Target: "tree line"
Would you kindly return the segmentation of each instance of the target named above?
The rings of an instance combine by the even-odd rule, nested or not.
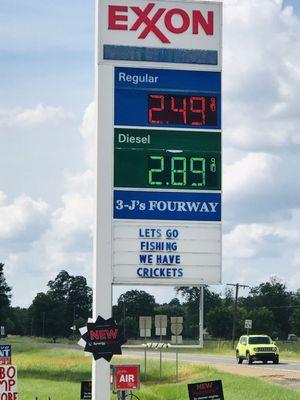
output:
[[[7,285],[4,273],[4,264],[0,264],[0,325],[6,326],[6,332],[11,334],[47,337],[67,337],[72,336],[72,326],[78,328],[84,325],[92,313],[92,290],[87,284],[86,278],[82,276],[73,276],[65,270],[60,271],[54,280],[50,280],[47,285],[48,289],[45,293],[41,292],[37,294],[28,308],[11,307],[12,288]],[[244,324],[245,319],[250,319],[254,322],[252,332],[258,334],[268,334],[275,338],[286,339],[290,332],[300,336],[300,289],[295,292],[287,290],[286,285],[276,278],[272,278],[268,281],[250,288],[248,295],[238,299],[236,323],[236,338],[245,333]],[[156,316],[154,315],[180,316],[184,317],[184,338],[196,339],[198,335],[199,323],[199,287],[178,287],[175,296],[170,302],[162,304],[156,303],[154,296],[142,290],[130,290],[120,296],[113,308],[113,318],[125,327],[126,338],[139,339],[139,316]],[[204,287],[204,328],[214,338],[231,339],[233,316],[235,305],[234,291],[227,289],[223,296]],[[167,335],[171,334],[168,329]]]

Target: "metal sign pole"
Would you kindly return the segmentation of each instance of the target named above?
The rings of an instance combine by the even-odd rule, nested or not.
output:
[[[203,286],[199,286],[199,344],[203,349],[203,322],[204,316],[204,288]]]
[[[176,347],[176,383],[178,383],[178,347]],[[176,335],[176,345],[178,345],[178,335]]]
[[[110,93],[112,78],[109,78],[113,71],[109,66],[105,66],[98,63],[99,42],[100,38],[99,31],[99,23],[100,19],[99,6],[100,0],[96,0],[96,55],[95,64],[96,74],[95,79],[96,85],[95,96],[96,118],[97,149],[96,178],[96,223],[94,235],[93,285],[93,318],[96,319],[98,315],[106,319],[111,317],[112,305],[111,252],[112,222],[112,198],[111,191],[107,189],[112,184],[109,180],[112,163],[112,144],[112,135],[108,135],[106,127],[107,121],[112,121],[112,112],[105,102],[105,93]],[[92,378],[92,400],[110,400],[110,363],[102,359],[97,361],[93,361]]]
[[[145,377],[146,379],[147,365],[147,346],[145,346],[145,353],[144,357],[145,361],[144,369]],[[144,322],[144,329],[145,337],[145,341],[146,343],[147,334],[146,330],[147,326],[147,321],[145,317]]]
[[[162,379],[162,350],[160,347],[160,379]],[[162,316],[160,316],[160,341],[162,344]]]

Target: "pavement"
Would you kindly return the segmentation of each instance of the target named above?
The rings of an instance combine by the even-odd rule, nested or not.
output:
[[[259,362],[248,365],[244,360],[244,364],[237,364],[234,354],[231,358],[230,356],[189,353],[179,353],[179,361],[191,362],[195,362],[214,367],[218,370],[234,374],[259,378],[294,389],[300,390],[300,361],[292,361],[282,360],[277,366],[271,363],[263,364]],[[124,349],[123,354],[133,357],[144,358],[144,351],[139,351],[128,349]],[[176,353],[167,352],[163,352],[163,360],[171,360],[175,361]],[[147,357],[154,358],[159,358],[159,351],[147,351]]]

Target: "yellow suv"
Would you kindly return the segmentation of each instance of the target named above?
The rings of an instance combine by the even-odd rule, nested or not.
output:
[[[279,349],[268,335],[244,335],[240,337],[238,344],[236,348],[236,354],[237,362],[241,364],[245,358],[249,362],[247,363],[252,365],[253,361],[261,361],[265,364],[269,361],[273,361],[274,365],[279,363]]]

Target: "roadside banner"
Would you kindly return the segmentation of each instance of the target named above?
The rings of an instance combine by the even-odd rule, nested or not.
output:
[[[11,345],[0,345],[0,363],[1,365],[6,364],[11,364]]]
[[[220,380],[214,380],[216,381],[211,381],[192,384],[188,384],[189,399],[192,400],[224,400],[223,390],[222,385],[222,381]]]
[[[85,400],[92,399],[92,382],[90,381],[82,381],[81,384],[81,395],[80,399],[82,400]]]
[[[17,376],[17,370],[15,366],[11,365],[4,365],[0,366],[0,400],[18,400]]]

